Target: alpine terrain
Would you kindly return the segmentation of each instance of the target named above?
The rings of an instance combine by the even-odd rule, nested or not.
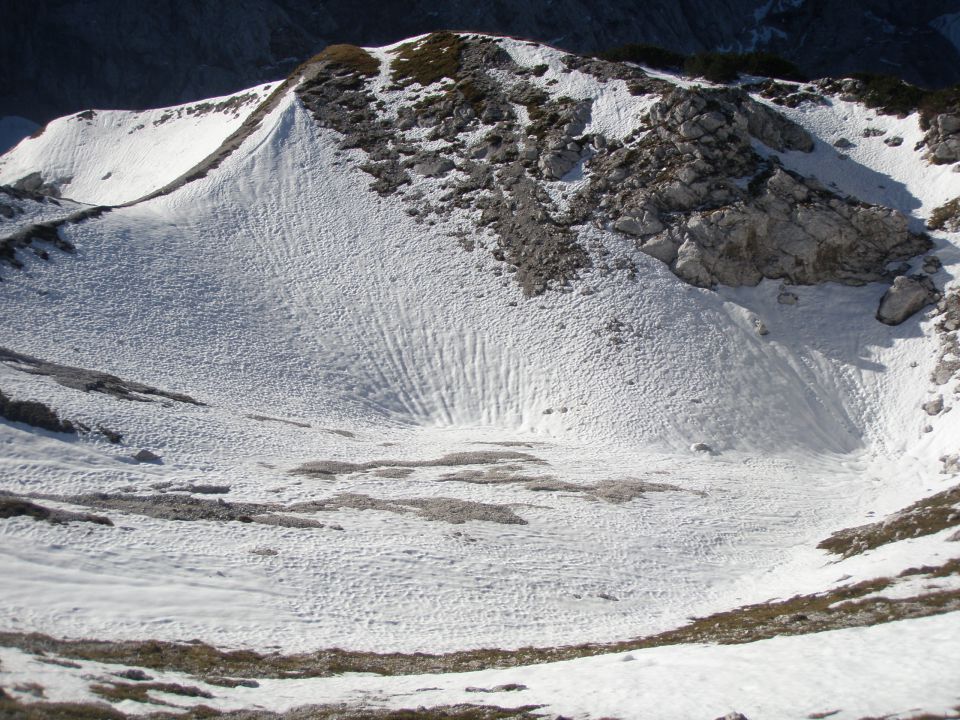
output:
[[[52,121],[0,158],[0,717],[391,718],[855,719],[960,717],[960,409],[960,109],[956,96],[900,86],[886,96],[864,78],[799,83],[745,75],[727,85],[502,37],[441,31],[377,49],[333,44],[280,81],[199,102],[147,111],[88,110]]]

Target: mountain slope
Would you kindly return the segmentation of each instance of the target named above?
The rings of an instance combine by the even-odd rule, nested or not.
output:
[[[414,652],[616,641],[680,627],[688,617],[801,593],[834,592],[918,565],[942,566],[957,555],[947,527],[840,560],[815,547],[834,530],[874,520],[948,486],[941,457],[956,452],[958,414],[920,408],[939,393],[948,409],[956,398],[930,381],[944,334],[921,312],[892,327],[873,317],[894,276],[920,275],[949,293],[958,261],[955,233],[921,234],[923,217],[960,189],[950,165],[930,165],[912,141],[923,136],[918,117],[880,116],[826,91],[790,110],[742,89],[696,88],[686,79],[605,63],[588,64],[550,48],[496,37],[440,35],[379,49],[338,48],[304,65],[238,142],[215,148],[241,121],[234,117],[197,141],[192,120],[157,129],[167,147],[184,147],[182,167],[163,166],[129,189],[96,179],[151,144],[125,129],[143,121],[129,113],[83,130],[89,153],[62,194],[104,208],[103,214],[56,230],[76,251],[39,257],[17,246],[19,268],[3,267],[4,325],[0,387],[13,400],[41,402],[90,430],[71,437],[4,421],[3,490],[38,504],[107,516],[114,524],[49,523],[19,516],[4,520],[3,573],[24,580],[3,590],[11,632],[109,640],[200,640],[228,647]],[[66,118],[5,156],[2,181],[56,176],[70,159]],[[934,621],[903,620],[930,642],[943,628]],[[876,712],[862,689],[846,696],[852,712]],[[639,718],[651,705],[622,702],[608,711]],[[211,151],[218,161],[205,174],[181,173]],[[43,198],[10,196],[23,215]],[[863,686],[887,677],[889,666],[877,663]],[[833,144],[840,135],[856,139],[842,154]],[[115,375],[107,384],[75,368]],[[897,581],[887,592],[920,592]],[[344,679],[342,698],[359,692]]]

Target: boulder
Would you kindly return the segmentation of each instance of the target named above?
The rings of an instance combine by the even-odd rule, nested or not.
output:
[[[544,176],[550,179],[561,179],[577,165],[580,160],[579,153],[564,149],[562,150],[554,150],[542,156],[538,162],[538,166]]]
[[[149,450],[145,449],[142,449],[132,456],[137,462],[158,464],[162,464],[162,458]]]
[[[939,395],[935,398],[925,403],[923,403],[922,408],[928,415],[933,416],[940,414],[943,411],[944,403],[942,395]]]
[[[662,231],[664,226],[655,213],[648,211],[644,211],[641,216],[626,215],[617,220],[614,224],[614,230],[636,236],[646,236],[653,235]]]
[[[420,175],[430,177],[439,177],[454,169],[455,165],[453,161],[447,158],[433,158],[418,162],[413,167],[414,172]]]
[[[931,282],[924,276],[901,276],[896,277],[892,285],[882,297],[876,316],[878,320],[889,325],[899,325],[924,307],[937,301],[938,296]]]

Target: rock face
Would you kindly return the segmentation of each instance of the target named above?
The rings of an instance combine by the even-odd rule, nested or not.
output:
[[[479,227],[497,238],[492,247],[481,237],[469,241],[469,247],[485,246],[530,297],[552,289],[567,289],[580,270],[596,263],[580,239],[584,227],[593,226],[628,236],[639,250],[664,263],[681,279],[699,287],[755,285],[766,277],[796,284],[832,282],[859,284],[891,278],[886,265],[929,250],[929,238],[909,232],[906,218],[894,211],[836,195],[816,181],[781,167],[775,152],[813,150],[814,141],[807,131],[739,88],[685,89],[650,77],[636,67],[573,56],[563,57],[568,71],[592,76],[597,83],[623,82],[631,94],[656,97],[641,125],[625,138],[585,132],[593,116],[592,100],[577,100],[550,91],[533,68],[519,67],[495,39],[437,33],[396,48],[388,62],[394,100],[390,109],[373,90],[373,78],[382,72],[381,63],[360,48],[332,47],[307,64],[296,93],[321,126],[341,133],[341,148],[362,150],[367,158],[358,166],[372,176],[371,190],[402,200],[411,216],[432,224],[451,217],[454,210],[474,212]],[[561,197],[556,192],[574,171],[579,182]],[[423,199],[430,183],[440,183],[430,203]],[[615,267],[631,272],[632,261],[621,257]],[[753,148],[756,142],[770,149],[766,159]],[[515,107],[524,106],[527,115],[522,120]]]
[[[960,379],[960,289],[954,288],[938,303],[937,314],[936,330],[940,337],[940,347],[938,353],[936,365],[931,378],[936,385],[944,385],[955,378]]]
[[[219,1],[128,3],[124,0],[59,0],[40,4],[6,3],[0,34],[0,60],[5,68],[17,68],[0,82],[0,115],[20,115],[41,122],[90,107],[130,108],[173,104],[225,94],[284,76],[300,61],[332,43],[379,45],[446,28],[460,28],[537,39],[577,52],[594,52],[628,43],[652,43],[685,53],[719,49],[772,51],[795,62],[811,77],[837,76],[874,67],[897,67],[908,81],[927,87],[960,83],[960,51],[929,24],[937,17],[957,10],[950,0],[905,3],[894,0],[850,0],[846,2],[769,3],[762,0],[654,0],[626,4],[612,0],[566,0],[544,14],[542,3],[496,0],[435,2],[423,0],[391,5],[364,0],[347,3],[328,0],[273,0],[233,4],[227,14]]]
[[[931,282],[924,276],[898,276],[882,298],[877,313],[877,319],[888,325],[899,325],[924,307],[937,301],[939,297]]]
[[[939,114],[929,121],[929,127],[924,139],[928,149],[926,155],[929,161],[936,164],[951,164],[960,161],[960,115],[952,114]]]
[[[678,88],[669,91],[650,111],[651,131],[639,141],[594,159],[594,196],[599,204],[619,210],[611,228],[637,237],[640,249],[670,265],[676,274],[693,285],[754,285],[764,278],[785,278],[798,285],[832,281],[857,284],[883,279],[887,262],[912,256],[931,247],[928,239],[908,232],[906,218],[897,212],[840,198],[814,180],[805,179],[780,167],[774,157],[765,161],[751,149],[754,139],[776,150],[811,151],[813,140],[802,128],[738,90],[686,90]],[[749,179],[745,187],[734,181],[735,177]]]

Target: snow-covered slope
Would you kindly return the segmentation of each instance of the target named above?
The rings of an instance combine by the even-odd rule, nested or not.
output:
[[[168,193],[58,230],[76,249],[72,255],[20,256],[24,269],[4,272],[0,347],[62,365],[99,371],[197,399],[130,402],[67,379],[68,372],[0,355],[0,389],[14,400],[39,400],[92,431],[74,437],[4,421],[0,426],[0,489],[55,507],[107,515],[114,525],[48,524],[21,517],[1,521],[0,574],[21,579],[0,589],[8,617],[0,630],[107,639],[201,639],[214,644],[303,651],[328,647],[403,652],[611,641],[677,628],[687,617],[797,593],[812,593],[957,556],[945,532],[905,553],[897,543],[839,563],[814,546],[836,529],[871,521],[948,486],[939,457],[959,451],[960,413],[925,414],[940,336],[922,313],[893,328],[873,318],[889,283],[790,285],[767,278],[754,287],[694,288],[609,222],[577,222],[569,228],[587,257],[571,280],[526,295],[481,216],[461,157],[490,136],[494,122],[470,121],[452,142],[414,122],[400,135],[418,164],[433,161],[422,152],[453,155],[459,166],[419,173],[389,194],[370,190],[375,152],[350,144],[291,88],[214,168]],[[120,205],[162,187],[215,151],[268,92],[267,85],[238,96],[236,114],[160,111],[63,118],[1,159],[0,182],[40,171],[44,179],[72,177],[62,195],[92,205]],[[921,135],[917,118],[878,117],[856,104],[832,99],[785,112],[815,138],[810,154],[756,144],[757,152],[837,190],[901,211],[917,231],[932,208],[960,193],[960,174],[927,164],[912,145]],[[632,92],[629,81],[571,67],[559,51],[511,40],[496,43],[549,100],[592,101],[580,135],[615,140],[652,133],[648,114],[661,95]],[[403,118],[403,107],[449,90],[451,82],[401,88],[390,64],[404,48],[371,49],[376,69],[360,77],[382,118]],[[560,214],[598,173],[601,145],[560,177],[536,180]],[[935,234],[936,283],[949,286],[960,264],[955,235]],[[590,711],[641,717],[650,706],[625,701]],[[905,138],[896,148],[861,133],[868,126]],[[142,447],[162,456],[162,463],[136,463],[129,456]],[[514,103],[519,123],[535,121],[535,104]],[[842,157],[832,144],[842,134],[858,144]],[[669,717],[700,717],[681,707]],[[104,429],[124,435],[113,445]]]
[[[0,184],[12,185],[39,171],[44,182],[55,184],[60,193],[77,201],[92,204],[120,204],[146,195],[178,177],[212,153],[269,94],[272,85],[266,84],[237,94],[197,103],[140,112],[130,111],[89,110],[53,121],[35,136],[23,140],[12,150],[0,157]]]

